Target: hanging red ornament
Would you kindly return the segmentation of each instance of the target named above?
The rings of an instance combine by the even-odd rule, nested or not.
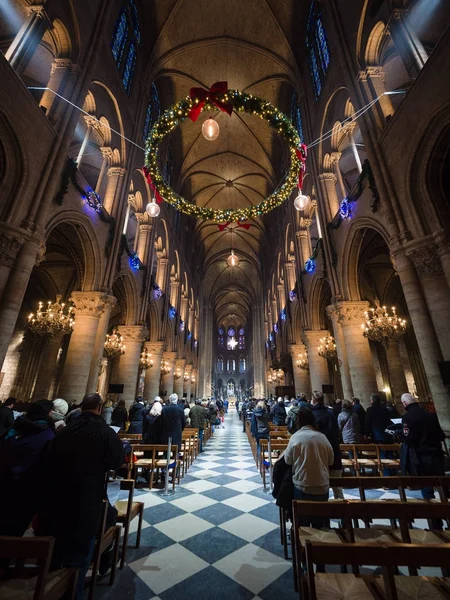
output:
[[[212,85],[209,90],[202,88],[190,88],[190,98],[194,100],[199,100],[199,102],[192,107],[188,116],[194,122],[197,120],[206,102],[210,102],[219,108],[222,112],[226,112],[230,117],[233,111],[233,104],[225,102],[218,97],[225,94],[228,92],[228,85],[226,81],[222,82],[217,82]]]

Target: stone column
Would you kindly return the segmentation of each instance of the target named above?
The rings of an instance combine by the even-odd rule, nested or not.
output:
[[[159,287],[163,292],[167,292],[167,276],[168,258],[163,256],[161,252],[159,251],[156,253],[158,258],[157,267],[156,280]]]
[[[100,292],[79,292],[73,292],[70,300],[74,303],[75,323],[70,340],[59,390],[59,395],[68,401],[74,400],[79,403],[86,393],[99,323],[100,318],[104,309],[104,294]]]
[[[354,121],[347,123],[344,127],[349,139],[351,148],[354,156],[358,171],[361,173],[362,171],[362,164],[359,155],[354,136],[353,132],[356,127],[356,123]]]
[[[21,238],[11,231],[5,230],[0,233],[0,302],[11,271],[14,266],[17,256],[23,244],[23,239]]]
[[[160,389],[161,371],[161,364],[164,342],[146,342],[145,347],[150,354],[153,361],[153,367],[147,369],[145,374],[144,395],[148,401],[152,401],[159,393]]]
[[[327,220],[331,221],[338,211],[340,206],[340,202],[337,194],[336,187],[337,180],[335,173],[321,173],[319,176],[319,180],[321,185],[324,197],[327,199],[327,211],[326,209]]]
[[[42,349],[40,364],[35,383],[32,398],[33,400],[44,399],[50,399],[49,394],[56,368],[58,355],[63,339],[63,335],[58,335],[47,338]]]
[[[350,400],[353,396],[353,392],[345,341],[342,325],[339,320],[340,314],[335,305],[331,305],[326,308],[328,316],[331,318],[339,363],[339,368],[340,372],[344,398],[349,399]]]
[[[312,391],[322,391],[322,385],[331,384],[327,361],[318,355],[318,348],[320,344],[320,339],[330,334],[327,330],[304,330],[303,335],[305,345],[306,345],[308,357],[310,378],[311,387]]]
[[[450,240],[443,231],[434,233],[435,242],[436,242],[437,253],[440,259],[441,264],[447,283],[447,284],[450,289]]]
[[[376,393],[378,389],[369,341],[363,335],[361,325],[366,321],[365,312],[369,307],[369,302],[361,301],[355,302],[349,301],[347,302],[337,302],[336,307],[339,313],[339,321],[342,327],[352,386],[354,396],[359,398],[363,406],[369,406],[369,402],[370,394]]]
[[[80,149],[77,156],[76,162],[79,170],[80,169],[83,157],[89,142],[90,136],[93,129],[99,127],[98,121],[93,116],[87,115],[89,116],[83,116],[87,127],[84,136]]]
[[[104,294],[102,298],[103,304],[103,311],[100,317],[96,337],[87,387],[87,393],[96,392],[98,388],[98,381],[99,375],[102,365],[102,361],[105,341],[109,326],[109,322],[112,308],[114,307],[117,301],[115,297]]]
[[[73,65],[71,60],[67,58],[56,58],[52,64],[50,78],[47,86],[50,90],[45,90],[40,101],[40,106],[45,108],[45,112],[48,118],[53,112],[52,107],[58,104],[59,99],[51,90],[62,94],[64,86],[65,79],[70,75]]]
[[[105,193],[102,202],[103,206],[110,215],[114,212],[114,207],[116,203],[116,193],[118,186],[120,178],[124,177],[126,170],[122,168],[117,166],[113,166],[108,169],[107,173],[108,181],[106,187]]]
[[[212,308],[204,303],[202,311],[202,332],[199,334],[201,338],[199,352],[199,368],[197,385],[197,389],[200,397],[206,397],[211,395],[212,354],[213,342],[212,331],[213,325]]]
[[[167,362],[171,370],[167,373],[163,373],[162,378],[162,383],[161,388],[165,399],[174,392],[174,379],[175,363],[177,356],[177,352],[164,352],[162,358],[163,362]]]
[[[347,196],[347,194],[339,163],[342,153],[340,152],[332,152],[330,157],[331,161],[339,186],[341,193],[341,200]]]
[[[43,37],[47,29],[51,29],[52,25],[45,11],[43,6],[36,5],[28,7],[28,16],[6,53],[5,57],[12,67],[20,75],[22,75]]]
[[[95,191],[99,194],[101,193],[103,181],[105,174],[106,170],[111,164],[113,160],[113,151],[111,147],[106,146],[100,148],[101,153],[103,158],[102,159],[102,163],[97,180]],[[129,204],[127,207],[127,211],[129,211]],[[122,232],[126,234],[126,229]]]
[[[392,14],[392,18],[389,27],[395,46],[411,79],[416,79],[428,59],[428,55],[423,45],[410,24],[406,9],[395,9]]]
[[[299,241],[300,245],[301,259],[301,269],[303,269],[306,262],[310,257],[312,253],[310,234],[308,229],[311,224],[311,219],[302,219],[302,223],[306,226],[296,232],[296,236]]]
[[[4,289],[0,304],[0,364],[3,364],[22,304],[32,270],[36,262],[39,250],[39,245],[33,241],[27,241],[22,246],[11,270]]]
[[[193,368],[193,364],[189,364],[185,366],[185,373],[188,377],[188,379],[183,381],[183,393],[185,393],[188,400],[189,402],[190,400],[191,388],[192,386],[191,379]]]
[[[138,216],[139,228],[139,237],[137,251],[138,256],[141,261],[145,266],[149,266],[149,258],[151,255],[151,241],[152,231],[153,227],[146,221],[149,217],[146,213]]]
[[[117,384],[124,384],[124,390],[121,399],[125,400],[127,408],[131,406],[135,400],[140,370],[139,362],[141,351],[142,343],[148,335],[148,330],[144,327],[140,325],[134,326],[122,326],[118,327],[119,334],[122,335],[126,347],[125,352],[119,359],[117,379]]]
[[[179,399],[183,397],[184,375],[184,369],[186,361],[185,359],[179,359],[175,361],[174,384],[174,392],[178,395]],[[180,372],[180,376],[177,380],[176,375]]]
[[[393,342],[389,347],[385,349],[390,383],[392,398],[396,405],[402,409],[400,398],[402,394],[408,392],[408,386],[403,366],[398,342]]]
[[[302,393],[306,393],[309,398],[311,395],[311,385],[309,373],[309,369],[300,369],[296,363],[299,355],[307,353],[307,348],[303,345],[290,345],[290,353],[292,358],[295,392],[297,394]]]
[[[263,303],[257,303],[252,310],[253,364],[254,384],[254,388],[253,392],[256,398],[262,399],[265,395],[264,364],[264,351],[263,328]]]
[[[446,433],[450,433],[450,394],[443,384],[439,369],[438,362],[442,360],[442,355],[436,334],[418,277],[417,270],[401,248],[394,253],[396,267],[399,274],[411,321],[417,341],[428,383],[441,425]]]
[[[384,82],[385,76],[383,68],[379,66],[370,66],[364,71],[359,72],[358,76],[363,94],[368,103],[378,98],[380,99],[371,107],[371,112],[375,119],[376,126],[381,129],[384,126],[386,119],[394,114],[394,108],[390,96],[383,93],[386,91]]]

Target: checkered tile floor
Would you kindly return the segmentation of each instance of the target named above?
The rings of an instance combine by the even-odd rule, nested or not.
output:
[[[205,600],[245,599],[252,600],[292,599],[299,597],[294,593],[291,561],[284,561],[278,525],[278,510],[270,494],[264,494],[261,477],[256,469],[248,441],[234,410],[226,416],[225,429],[217,429],[182,481],[175,494],[166,500],[155,491],[143,490],[136,491],[136,499],[145,502],[144,520],[140,548],[127,550],[127,564],[123,571],[118,570],[114,587],[107,586],[106,580],[96,587],[95,599],[176,600],[190,598]],[[134,532],[129,543],[135,543]]]

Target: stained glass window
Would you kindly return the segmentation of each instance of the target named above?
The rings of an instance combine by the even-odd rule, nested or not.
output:
[[[160,104],[158,92],[155,84],[152,82],[151,91],[151,96],[147,108],[146,117],[144,127],[143,138],[145,142],[150,132],[151,128],[160,115]]]
[[[298,133],[301,142],[303,143],[304,141],[303,129],[301,113],[298,101],[297,92],[296,94],[295,90],[292,96],[291,109],[291,120]]]
[[[244,335],[240,335],[238,345],[240,350],[246,349],[245,348],[245,337]]]
[[[132,41],[129,47],[125,66],[122,80],[125,90],[128,96],[130,94],[132,81],[133,76],[136,63],[136,45],[134,41]]]
[[[224,349],[225,345],[225,338],[223,336],[219,336],[218,339],[218,344],[219,348]]]
[[[223,368],[224,364],[223,358],[219,358],[217,362],[217,370],[220,374],[221,373],[223,372]]]
[[[327,71],[330,63],[330,55],[327,38],[323,22],[322,14],[319,11],[316,0],[311,1],[309,16],[307,25],[306,44],[309,57],[310,70],[316,99],[318,99],[322,90],[323,78]]]
[[[111,45],[112,53],[114,57],[118,67],[120,67],[128,35],[128,28],[126,12],[123,7],[119,15],[116,26],[113,36]]]
[[[239,363],[239,373],[242,374],[246,372],[246,362],[245,358],[240,358]]]
[[[140,37],[141,39],[140,33],[139,14],[135,3],[134,0],[128,0],[130,9],[131,19],[134,34],[138,43],[140,42]]]
[[[318,99],[321,93],[322,85],[321,78],[314,49],[311,46],[310,51],[310,66],[311,74],[313,82],[315,95],[316,99]]]
[[[316,22],[316,41],[319,52],[320,59],[323,72],[326,73],[330,62],[330,56],[329,52],[327,39],[323,24],[322,16],[318,14]]]

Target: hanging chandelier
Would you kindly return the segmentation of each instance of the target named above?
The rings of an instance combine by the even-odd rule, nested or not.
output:
[[[299,186],[298,190],[298,194],[295,199],[294,202],[294,206],[297,211],[301,211],[305,210],[305,209],[309,203],[309,197],[303,194],[301,189]]]
[[[107,333],[104,348],[104,353],[108,358],[112,359],[120,356],[124,354],[126,347],[123,343],[123,337],[119,334],[115,328],[109,336]]]
[[[400,337],[404,335],[406,330],[406,320],[398,317],[395,307],[391,308],[390,314],[386,306],[381,307],[379,304],[375,308],[371,308],[365,313],[366,323],[362,324],[363,334],[367,339],[380,343],[387,349],[392,342],[398,341]]]
[[[234,232],[232,228],[231,230],[231,253],[227,259],[227,263],[229,267],[236,267],[239,263],[239,258],[235,255],[234,251],[233,240],[233,234]]]
[[[269,384],[273,382],[273,379],[272,374],[269,374],[268,377],[268,382]]]
[[[300,353],[297,358],[296,365],[297,367],[303,370],[309,370],[309,364],[308,357],[306,353]]]
[[[192,375],[191,378],[191,383],[194,384],[196,382],[195,375]]]
[[[202,126],[202,134],[204,138],[208,141],[212,141],[216,140],[220,133],[220,129],[218,123],[214,119],[210,118],[205,120]]]
[[[167,361],[162,361],[161,366],[161,370],[164,375],[166,375],[170,373],[171,372],[171,368],[168,361],[166,360]]]
[[[47,335],[51,336],[64,335],[71,333],[75,323],[73,308],[69,305],[66,310],[66,304],[61,302],[62,295],[56,295],[56,302],[48,301],[46,308],[43,308],[43,303],[39,302],[37,312],[29,314],[27,325],[32,332],[41,335]]]
[[[139,363],[139,365],[142,370],[146,370],[153,367],[153,363],[152,354],[148,352],[147,348],[144,346],[141,352]]]
[[[183,377],[184,381],[185,382],[189,381],[190,377],[189,373],[187,372],[185,372]]]
[[[320,339],[320,344],[318,348],[318,355],[327,360],[337,360],[337,353],[335,339],[329,335]]]
[[[180,368],[177,368],[174,374],[174,378],[176,379],[180,379],[182,375]]]
[[[271,377],[271,382],[276,383],[276,382],[280,382],[284,379],[285,375],[283,370],[281,369],[273,369],[270,377]]]
[[[156,202],[154,198],[153,198],[150,203],[147,204],[146,209],[147,215],[148,213],[150,217],[155,218],[159,216],[160,212],[160,207]]]

